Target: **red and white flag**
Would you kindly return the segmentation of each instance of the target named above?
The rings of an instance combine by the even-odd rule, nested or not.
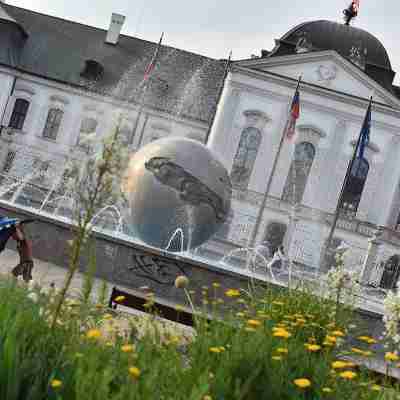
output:
[[[296,129],[296,122],[300,115],[300,93],[298,87],[293,98],[291,107],[287,122],[285,135],[288,141],[293,141],[295,137]]]
[[[360,0],[353,0],[352,5],[354,14],[357,15],[358,15],[358,13],[360,5]]]
[[[153,71],[158,60],[159,53],[161,46],[161,45],[163,38],[164,33],[162,33],[162,34],[159,41],[154,53],[154,54],[150,62],[146,68],[144,75],[143,81],[146,82],[147,82]]]

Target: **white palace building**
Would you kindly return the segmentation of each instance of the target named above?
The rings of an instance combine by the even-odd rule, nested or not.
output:
[[[361,268],[366,261],[370,272],[366,279],[386,288],[395,286],[400,274],[400,234],[398,230],[400,207],[400,88],[392,84],[395,74],[384,46],[374,35],[355,27],[324,20],[305,23],[295,27],[282,36],[271,51],[261,50],[261,56],[232,62],[225,78],[226,60],[215,60],[163,45],[157,65],[151,77],[142,112],[138,87],[157,44],[120,34],[125,18],[114,13],[108,31],[19,8],[0,1],[0,167],[3,174],[20,174],[30,168],[45,170],[59,170],[70,152],[80,145],[80,139],[86,134],[96,132],[100,135],[112,129],[113,113],[120,111],[123,116],[122,128],[128,145],[134,151],[153,140],[170,135],[180,135],[207,142],[230,172],[234,193],[230,219],[213,239],[204,246],[209,253],[221,254],[246,245],[257,220],[298,78],[302,75],[301,94],[301,110],[295,143],[284,142],[256,238],[256,244],[266,243],[273,252],[282,242],[293,261],[318,270],[349,161],[361,128],[370,96],[374,98],[370,144],[345,189],[343,207],[334,238],[335,245],[345,241],[351,248],[345,260],[350,268]]]

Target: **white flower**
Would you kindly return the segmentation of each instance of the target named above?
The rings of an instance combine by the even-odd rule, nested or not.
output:
[[[34,292],[30,292],[27,297],[33,301],[35,303],[39,302],[38,301],[38,294]]]

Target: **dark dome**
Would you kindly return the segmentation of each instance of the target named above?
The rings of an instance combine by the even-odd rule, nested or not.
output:
[[[318,20],[301,24],[292,29],[281,38],[278,45],[274,50],[271,56],[290,54],[295,52],[300,39],[303,39],[303,44],[309,47],[309,51],[322,50],[334,50],[344,57],[359,65],[352,57],[352,51],[359,48],[359,55],[363,62],[363,68],[365,72],[384,86],[390,88],[394,77],[389,57],[385,48],[377,38],[368,32],[364,30],[335,22],[323,20]]]

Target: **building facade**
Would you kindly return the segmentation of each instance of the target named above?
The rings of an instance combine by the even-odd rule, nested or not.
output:
[[[354,27],[327,21],[316,21],[295,27],[277,41],[273,51],[262,51],[261,56],[233,62],[225,79],[225,60],[215,60],[164,45],[146,91],[142,84],[144,70],[155,52],[156,44],[119,34],[125,17],[114,14],[107,31],[37,13],[0,2],[0,121],[1,125],[0,166],[3,175],[45,174],[60,169],[71,151],[84,147],[84,136],[95,132],[100,137],[115,128],[117,114],[122,120],[121,128],[128,146],[134,151],[153,140],[170,135],[187,136],[204,142],[210,132],[208,143],[231,173],[234,194],[231,217],[212,241],[203,246],[208,253],[218,257],[232,250],[246,246],[257,221],[297,81],[301,74],[301,112],[295,142],[284,142],[256,236],[255,245],[264,244],[272,252],[283,243],[293,262],[318,270],[346,171],[363,121],[370,95],[374,100],[370,141],[363,160],[357,161],[347,186],[334,243],[347,242],[351,248],[346,257],[346,264],[351,268],[361,268],[368,248],[373,269],[369,280],[386,287],[396,284],[399,275],[400,235],[397,230],[400,210],[400,89],[393,84],[394,73],[384,46],[370,33]]]

